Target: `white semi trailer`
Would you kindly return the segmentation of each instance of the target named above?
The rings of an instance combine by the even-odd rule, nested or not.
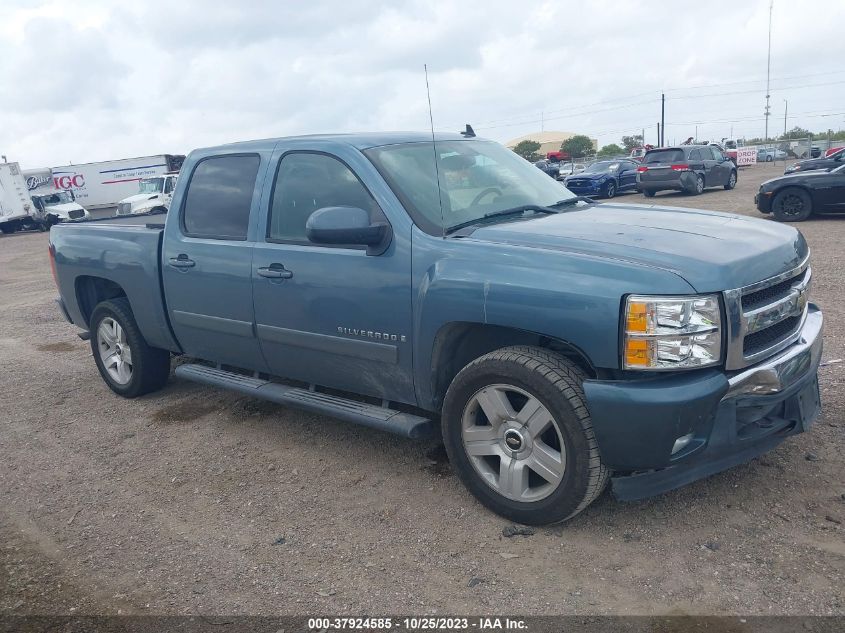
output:
[[[34,171],[29,183],[41,189],[51,188],[57,190],[72,191],[76,202],[89,210],[116,207],[121,200],[138,193],[140,181],[174,172],[178,172],[184,159],[184,155],[155,155],[128,159],[54,167],[50,169],[50,181],[46,182],[43,177],[37,177]]]

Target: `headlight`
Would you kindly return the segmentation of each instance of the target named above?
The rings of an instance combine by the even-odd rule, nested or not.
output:
[[[660,297],[631,295],[627,298],[623,318],[623,368],[628,369],[642,369],[659,370],[699,368],[718,364],[721,360],[721,316],[718,295]]]

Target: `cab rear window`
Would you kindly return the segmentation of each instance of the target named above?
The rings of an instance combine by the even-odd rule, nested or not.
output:
[[[666,163],[676,163],[683,162],[685,159],[683,150],[677,149],[673,149],[671,150],[660,150],[647,152],[642,162],[647,164]]]

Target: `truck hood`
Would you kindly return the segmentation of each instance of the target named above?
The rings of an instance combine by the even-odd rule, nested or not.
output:
[[[527,220],[479,227],[471,235],[470,239],[619,260],[670,271],[682,277],[698,292],[713,292],[741,287],[762,280],[799,265],[807,255],[808,248],[802,235],[794,228],[772,221],[694,209],[627,204],[603,203]]]
[[[51,213],[59,215],[63,217],[67,217],[70,211],[77,210],[84,210],[82,206],[74,202],[67,203],[45,206],[46,213]]]
[[[125,198],[120,201],[120,203],[126,203],[135,204],[140,202],[158,198],[160,194],[145,193],[141,194],[136,194]]]

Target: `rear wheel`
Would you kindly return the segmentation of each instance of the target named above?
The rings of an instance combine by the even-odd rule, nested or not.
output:
[[[566,358],[543,348],[516,346],[494,351],[470,363],[454,379],[446,395],[442,418],[443,438],[450,461],[459,477],[474,496],[492,511],[520,523],[537,525],[563,521],[576,515],[600,495],[608,480],[609,471],[602,463],[581,387],[585,374]]]
[[[704,192],[705,184],[704,175],[697,174],[692,190],[689,192],[693,195],[699,195]]]
[[[735,188],[737,181],[737,175],[736,171],[732,170],[728,182],[724,185],[724,189],[729,190]]]
[[[772,211],[775,219],[782,222],[796,222],[806,220],[812,213],[812,200],[809,194],[802,189],[791,187],[783,190],[774,197],[772,204]]]
[[[99,303],[92,313],[90,322],[91,346],[96,365],[104,381],[116,393],[129,399],[160,389],[168,379],[170,370],[170,353],[166,350],[150,347],[141,334],[126,298],[117,298]]]
[[[616,183],[612,180],[607,183],[605,188],[604,195],[607,198],[613,198],[616,194]]]
[[[655,196],[656,192],[652,190],[649,190],[645,189],[641,192],[643,193],[645,197],[647,197],[651,198]]]

